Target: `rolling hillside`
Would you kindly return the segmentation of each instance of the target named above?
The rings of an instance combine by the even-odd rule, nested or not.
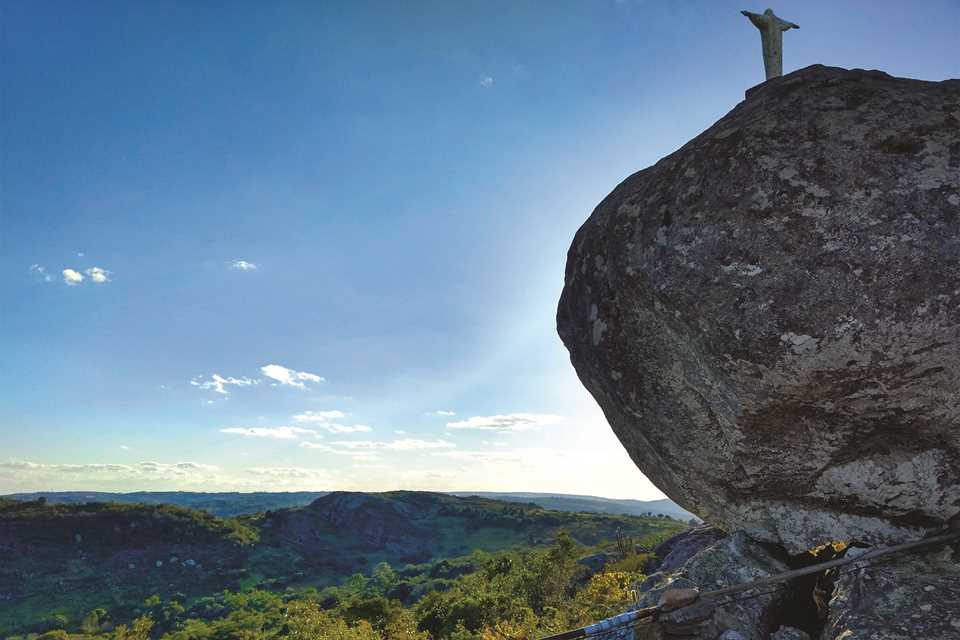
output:
[[[413,586],[421,574],[433,576],[439,563],[480,551],[543,547],[553,543],[562,530],[589,549],[622,535],[639,542],[660,540],[682,529],[684,524],[670,519],[554,511],[530,504],[426,492],[394,492],[378,494],[335,492],[320,497],[305,506],[268,511],[236,518],[219,518],[204,511],[171,505],[100,503],[68,504],[0,499],[0,552],[6,560],[0,564],[0,629],[5,632],[39,630],[57,615],[71,621],[100,606],[117,619],[128,619],[145,611],[145,600],[154,595],[190,606],[196,599],[227,589],[265,588],[270,590],[316,588],[338,585],[355,573],[370,575],[382,562],[405,574]],[[412,587],[399,599],[413,599]]]
[[[109,502],[155,504],[170,504],[205,510],[218,517],[230,517],[284,508],[305,506],[330,492],[150,492],[116,493],[82,491],[78,492],[42,492],[11,494],[3,497],[19,500],[36,500],[42,497],[51,503],[64,504],[78,504],[88,502]],[[694,516],[669,499],[647,501],[626,499],[615,499],[591,496],[545,493],[513,492],[451,492],[450,496],[477,496],[513,502],[525,502],[556,510],[643,516],[649,513],[687,520]]]

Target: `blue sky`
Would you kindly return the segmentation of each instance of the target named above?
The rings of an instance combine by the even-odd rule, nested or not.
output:
[[[731,109],[762,76],[759,35],[738,10],[766,8],[749,2],[596,1],[586,2],[4,2],[0,4],[2,101],[0,177],[0,492],[42,489],[414,489],[554,491],[640,498],[661,496],[631,463],[576,377],[555,331],[554,315],[570,239],[595,205],[624,177],[679,147]],[[960,76],[960,2],[780,2],[774,10],[802,27],[785,35],[785,71],[820,63],[933,80]]]

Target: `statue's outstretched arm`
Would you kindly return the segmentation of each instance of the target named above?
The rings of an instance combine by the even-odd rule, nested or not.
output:
[[[788,30],[792,28],[799,29],[800,27],[799,25],[791,22],[786,22],[782,25],[781,26],[781,30],[784,31]]]
[[[742,10],[741,14],[747,17],[756,27],[761,28],[763,27],[764,19],[764,15]]]

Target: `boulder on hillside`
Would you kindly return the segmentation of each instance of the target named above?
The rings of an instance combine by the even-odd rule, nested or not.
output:
[[[679,504],[727,530],[744,530],[757,540],[782,543],[794,554],[831,541],[893,542],[914,538],[937,528],[960,510],[960,157],[960,81],[928,82],[895,78],[880,72],[812,66],[758,85],[735,109],[678,151],[626,179],[597,208],[576,235],[568,255],[565,285],[558,309],[558,329],[580,378],[601,406],[614,431],[642,472]]]

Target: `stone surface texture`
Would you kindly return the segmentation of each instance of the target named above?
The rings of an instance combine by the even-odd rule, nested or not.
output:
[[[640,595],[639,607],[656,605],[665,589],[697,588],[702,592],[746,583],[786,571],[790,568],[775,552],[739,532],[715,542],[712,546],[701,550],[688,560],[681,570],[670,574],[654,574],[660,577],[650,590]],[[777,616],[788,596],[788,587],[774,585],[762,591],[759,597],[737,601],[733,596],[712,602],[715,607],[705,619],[688,631],[699,638],[715,638],[725,631],[737,631],[747,640],[764,640],[775,628]],[[669,629],[671,620],[661,615],[659,627]]]
[[[781,626],[777,631],[771,634],[769,640],[811,640],[809,634],[799,629],[788,626]]]
[[[955,547],[947,546],[924,553],[894,556],[891,561],[879,562],[867,567],[848,570],[834,578],[835,586],[829,605],[829,618],[820,639],[825,640],[944,640],[960,638],[960,565]],[[848,555],[859,550],[849,549]]]
[[[742,530],[760,541],[781,542],[793,553],[832,541],[893,542],[916,538],[960,512],[960,81],[931,82],[894,78],[880,72],[812,66],[756,86],[729,114],[673,154],[624,180],[597,208],[577,233],[568,255],[565,286],[558,308],[558,330],[581,380],[598,401],[617,436],[641,470],[677,503],[729,531]]]
[[[653,556],[648,560],[644,569],[645,573],[650,574],[657,572],[672,572],[680,568],[700,550],[712,545],[719,540],[726,537],[726,533],[715,527],[706,524],[702,524],[691,528],[664,541],[655,548]]]

